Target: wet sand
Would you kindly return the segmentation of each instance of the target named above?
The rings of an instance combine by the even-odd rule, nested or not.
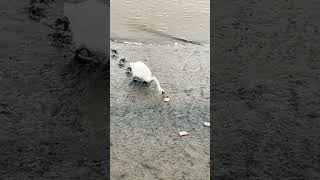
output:
[[[111,149],[111,179],[202,179],[209,179],[210,172],[209,165],[209,128],[203,127],[203,121],[209,121],[210,96],[209,89],[210,84],[209,77],[209,46],[203,46],[188,44],[168,45],[128,44],[111,42],[111,48],[119,52],[118,58],[111,58],[110,66],[111,82],[110,87]],[[148,65],[153,73],[158,79],[162,86],[171,97],[172,102],[166,104],[157,90],[155,83],[151,83],[150,85],[133,82],[131,77],[126,76],[126,67],[120,68],[118,63],[121,58],[125,58],[128,62],[142,61]],[[183,137],[179,137],[178,132],[183,130],[189,131],[190,136]]]
[[[209,91],[210,83],[210,72],[209,23],[209,1],[200,1],[196,3],[191,1],[184,2],[176,1],[149,1],[122,0],[110,2],[111,22],[111,48],[120,53],[115,57],[110,58],[110,73],[111,79],[110,92],[111,162],[111,179],[147,179],[176,179],[205,180],[210,178],[210,167],[209,162],[210,152],[209,148],[210,130],[203,126],[204,121],[210,121],[210,95]],[[141,61],[148,65],[154,75],[160,81],[161,85],[170,96],[172,101],[166,105],[158,91],[154,82],[149,85],[132,81],[132,77],[127,76],[126,72],[129,62],[135,62]],[[188,131],[191,135],[184,137],[179,137],[178,132],[184,130]],[[125,58],[127,62],[125,67],[120,68],[118,63],[121,58]]]

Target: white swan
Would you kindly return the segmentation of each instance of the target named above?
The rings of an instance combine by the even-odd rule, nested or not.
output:
[[[149,83],[153,81],[155,81],[156,84],[159,92],[161,93],[159,94],[164,94],[164,90],[161,86],[159,82],[155,76],[152,76],[152,74],[149,68],[143,62],[139,61],[137,62],[133,62],[135,63],[130,62],[129,66],[130,66],[133,77],[135,77],[141,79],[141,80],[146,82]]]

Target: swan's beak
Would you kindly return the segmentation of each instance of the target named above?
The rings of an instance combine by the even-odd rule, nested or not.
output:
[[[165,94],[164,90],[161,90],[161,95],[164,96],[165,96]]]

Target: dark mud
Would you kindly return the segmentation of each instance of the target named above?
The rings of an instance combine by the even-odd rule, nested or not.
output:
[[[107,137],[106,112],[108,99],[106,95],[107,81],[105,74],[107,69],[102,66],[90,67],[90,63],[78,61],[74,58],[72,31],[68,28],[68,24],[63,13],[63,1],[30,1],[32,2],[13,0],[1,6],[1,33],[2,38],[0,56],[0,102],[0,115],[1,123],[0,130],[1,134],[0,145],[1,152],[0,159],[0,179],[105,179],[108,150],[106,146]],[[39,12],[34,7],[45,8]],[[31,13],[31,17],[28,10],[31,6]],[[9,10],[2,7],[10,7]],[[45,16],[39,15],[44,12]],[[85,71],[86,67],[89,71]]]
[[[318,51],[320,42],[319,30],[320,26],[319,2],[313,1],[297,1],[293,0],[279,1],[220,1],[214,11],[212,22],[217,22],[212,35],[213,49],[214,53],[212,57],[213,61],[212,78],[215,83],[211,84],[214,120],[212,129],[211,140],[213,176],[217,179],[319,179],[320,145],[320,127],[319,123],[320,101],[320,93],[319,76],[320,64]]]

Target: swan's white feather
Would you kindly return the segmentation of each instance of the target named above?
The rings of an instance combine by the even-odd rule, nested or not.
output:
[[[138,61],[138,62],[131,63],[130,61],[131,72],[132,70],[132,75],[138,78],[143,80],[144,81],[148,82],[148,83],[152,81],[152,74],[149,68],[142,62]]]
[[[154,80],[157,85],[158,90],[162,95],[164,92],[164,91],[156,77],[152,76],[152,74],[150,70],[143,62],[139,61],[138,62],[130,63],[131,71],[133,76],[146,82],[149,83]]]

